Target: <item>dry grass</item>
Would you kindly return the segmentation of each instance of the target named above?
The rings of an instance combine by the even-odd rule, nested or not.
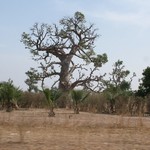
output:
[[[5,111],[0,111],[0,150],[63,150],[124,150],[150,150],[150,118],[146,117],[129,117],[117,116],[86,113],[83,112],[78,115],[72,114],[73,111],[60,109],[56,110],[56,117],[52,118],[48,117],[48,111],[43,109],[35,109],[37,110],[30,109],[32,110],[20,111],[16,111],[9,113],[3,112]]]

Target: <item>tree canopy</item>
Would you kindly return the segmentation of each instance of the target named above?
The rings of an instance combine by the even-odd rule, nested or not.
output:
[[[94,90],[96,89],[100,91],[102,87],[101,82],[103,75],[98,75],[95,73],[101,66],[107,62],[107,54],[96,54],[94,50],[95,46],[94,44],[96,39],[98,38],[98,34],[96,33],[97,29],[94,28],[94,24],[87,24],[84,14],[80,12],[75,12],[74,17],[65,17],[60,20],[58,25],[56,24],[51,25],[35,23],[33,27],[31,28],[30,33],[22,33],[22,41],[27,49],[29,49],[32,55],[33,60],[38,62],[38,66],[34,71],[37,80],[41,81],[43,88],[44,86],[44,82],[46,78],[54,79],[50,81],[54,81],[52,86],[54,86],[58,83],[58,88],[64,91],[68,91],[73,89],[78,86],[82,86],[89,89]],[[33,72],[33,69],[29,71]],[[38,70],[36,73],[36,69]]]
[[[37,92],[38,91],[37,82],[38,84],[37,78],[39,77],[35,74],[37,74],[37,70],[33,69],[35,68],[30,68],[30,70],[26,72],[26,74],[28,77],[25,81],[25,82],[28,86],[28,91],[31,92],[32,91]]]
[[[130,72],[129,70],[126,70],[124,64],[123,66],[123,61],[119,60],[115,62],[113,66],[112,72],[109,74],[110,76],[109,80],[105,80],[104,83],[106,87],[106,90],[105,88],[104,92],[106,95],[108,99],[111,103],[115,103],[115,101],[119,96],[124,95],[129,95],[130,93],[131,84],[133,77],[137,76],[135,74],[134,72],[133,75],[129,78],[131,79],[126,78],[129,76]]]

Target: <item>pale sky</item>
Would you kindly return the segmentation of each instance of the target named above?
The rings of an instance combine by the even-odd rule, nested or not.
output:
[[[95,51],[100,54],[105,53],[108,55],[108,63],[102,67],[102,72],[111,72],[113,63],[119,59],[123,61],[125,66],[131,73],[135,72],[137,76],[133,81],[132,86],[133,90],[138,88],[138,79],[142,77],[142,73],[145,68],[150,65],[150,40],[150,0],[82,0],[0,0],[0,68],[1,72],[0,75],[0,81],[6,81],[10,78],[13,80],[15,85],[21,88],[26,90],[28,88],[24,82],[27,77],[24,73],[29,70],[29,68],[34,66],[36,64],[31,60],[31,56],[29,52],[20,41],[21,39],[21,34],[24,32],[28,32],[35,22],[51,24],[56,23],[61,19],[66,16],[73,16],[76,11],[80,11],[85,15],[87,22],[94,23],[96,28],[98,28],[98,34],[101,35],[96,41],[96,45]]]

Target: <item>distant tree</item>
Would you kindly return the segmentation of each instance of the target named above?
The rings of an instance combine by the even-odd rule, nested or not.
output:
[[[141,78],[141,82],[137,91],[136,90],[136,95],[142,97],[148,96],[150,93],[150,67],[147,67],[145,70],[144,69],[142,75],[144,76]]]
[[[11,105],[14,105],[17,110],[19,108],[17,104],[17,101],[19,97],[20,97],[22,92],[19,88],[18,86],[18,88],[13,85],[13,81],[10,79],[9,78],[8,82],[0,82],[0,101],[2,102],[3,108],[5,104],[6,106],[6,111],[8,112],[12,111],[12,107],[14,107]]]
[[[96,71],[98,71],[100,67],[107,62],[107,55],[105,54],[100,55],[100,54],[96,55],[94,51],[94,43],[98,36],[96,33],[97,30],[95,29],[93,24],[88,25],[85,19],[85,15],[80,12],[76,12],[73,17],[65,17],[59,21],[59,25],[55,24],[52,26],[45,24],[41,24],[35,23],[29,34],[24,32],[22,35],[22,41],[25,45],[27,49],[30,49],[30,51],[33,56],[33,60],[38,61],[39,65],[37,71],[38,78],[37,79],[42,81],[42,87],[44,87],[44,82],[46,78],[52,79],[51,82],[54,81],[52,87],[58,83],[58,88],[65,93],[79,86],[83,86],[89,89],[93,90],[97,89],[98,91],[101,90],[101,80],[104,75],[96,75]],[[37,72],[35,70],[32,72]]]
[[[39,82],[37,81],[38,79],[37,72],[38,71],[33,68],[30,68],[30,70],[26,72],[26,74],[28,77],[25,81],[25,82],[28,86],[28,91],[30,92],[34,91],[35,92],[39,91],[38,90],[37,84]]]
[[[127,94],[131,93],[131,84],[133,77],[137,76],[135,74],[134,72],[132,76],[128,81],[127,78],[129,76],[130,72],[131,71],[123,69],[126,67],[123,65],[123,61],[119,60],[118,61],[114,63],[112,72],[109,74],[110,76],[109,80],[105,80],[104,83],[106,87],[106,90],[104,92],[106,95],[110,103],[110,111],[113,112],[115,111],[115,104],[117,97],[121,96],[122,95],[129,95]]]

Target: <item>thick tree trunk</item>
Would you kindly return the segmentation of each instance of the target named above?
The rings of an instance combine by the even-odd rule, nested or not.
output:
[[[71,72],[69,72],[71,59],[72,59],[72,55],[68,56],[66,55],[63,59],[62,57],[61,64],[60,78],[59,81],[59,89],[60,89],[65,92],[70,90],[70,86],[71,88],[70,83],[70,78]]]
[[[64,60],[63,58],[61,65],[61,69],[59,83],[59,89],[62,91],[63,95],[62,94],[61,99],[66,106],[64,107],[68,108],[71,108],[71,101],[70,92],[72,89],[71,90],[70,77],[70,71],[69,73],[71,58],[72,60],[72,56],[67,56],[67,54]]]

